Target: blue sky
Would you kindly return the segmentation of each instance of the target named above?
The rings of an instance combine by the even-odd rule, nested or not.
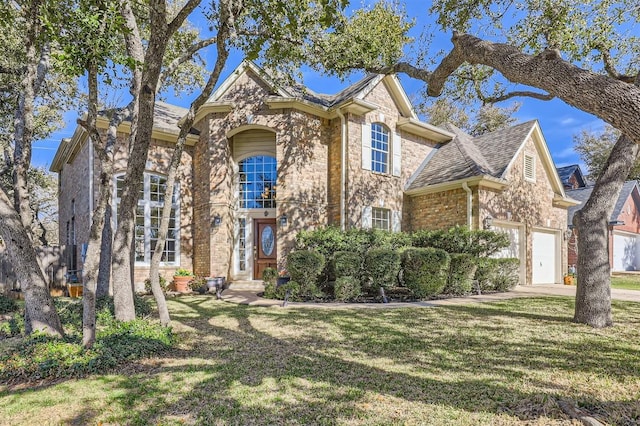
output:
[[[559,100],[543,101],[527,98],[515,99],[523,105],[515,115],[518,121],[539,120],[551,154],[557,166],[580,163],[580,159],[573,149],[573,135],[583,130],[601,130],[603,126],[602,121],[591,115],[569,106]],[[409,16],[415,18],[415,26],[410,34],[417,38],[427,26],[434,36],[431,50],[448,49],[452,46],[449,40],[451,35],[434,30],[433,19],[427,12],[428,7],[423,0],[406,0],[406,9]],[[55,132],[48,138],[34,143],[32,165],[49,167],[62,138],[69,137],[73,134],[77,112],[71,111],[65,114],[66,126]],[[338,79],[316,74],[310,71],[304,71],[305,84],[311,89],[321,93],[335,93],[362,77],[362,74],[355,74],[343,82]],[[410,97],[420,91],[422,83],[400,74],[401,82]],[[243,58],[241,54],[235,53],[229,58],[222,80],[240,64]],[[166,98],[172,103],[186,107],[196,95],[175,97],[171,95]],[[352,7],[360,7],[355,0]],[[368,0],[363,4],[371,4]],[[483,33],[477,35],[483,38]]]

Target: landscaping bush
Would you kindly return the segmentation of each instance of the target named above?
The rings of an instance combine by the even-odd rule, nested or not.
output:
[[[400,268],[400,256],[397,250],[385,249],[371,249],[365,254],[364,264],[366,273],[369,279],[368,284],[368,288],[377,291],[380,287],[387,288],[395,287],[397,284],[397,279]]]
[[[404,285],[412,291],[416,297],[422,298],[431,297],[440,294],[446,285],[449,269],[450,257],[444,250],[429,248],[414,248],[404,250],[402,254],[402,263],[403,279]]]
[[[497,275],[494,279],[495,291],[508,291],[514,288],[519,283],[520,273],[519,275],[520,264],[519,260],[515,258],[504,258],[500,259],[496,259],[497,263]]]
[[[360,277],[362,273],[362,255],[353,251],[339,251],[334,253],[332,264],[333,268],[333,272],[336,278],[345,277],[349,276],[356,278]]]
[[[167,294],[166,293],[168,285],[167,280],[161,275],[159,275],[159,283],[163,293]],[[145,291],[148,295],[152,293],[151,286],[151,282],[150,278],[147,278],[144,282],[145,287]]]
[[[473,256],[466,254],[452,254],[450,257],[450,265],[448,279],[443,293],[455,295],[463,295],[471,293],[473,285],[473,282],[477,266]]]
[[[478,230],[470,231],[465,227],[456,226],[447,230],[423,230],[417,231],[412,234],[412,245],[416,247],[430,247],[442,249],[451,254],[456,253],[465,253],[477,257],[484,257],[489,256],[499,251],[503,248],[508,247],[510,243],[507,235],[503,233],[486,230]]]
[[[518,259],[512,258],[498,259],[500,258],[481,258],[475,260],[478,266],[476,271],[475,278],[477,280],[482,291],[507,291],[516,286],[519,282],[520,276],[519,271],[520,267],[520,263]]]
[[[481,291],[495,291],[495,287],[494,280],[497,274],[498,266],[497,259],[493,258],[478,258],[474,261],[476,261],[477,269],[476,268],[475,278],[478,282],[479,287]]]
[[[343,276],[336,279],[334,287],[334,296],[335,300],[340,301],[347,301],[355,299],[361,295],[361,287],[360,282],[357,278],[350,276]]]
[[[278,273],[276,269],[269,267],[268,267],[263,270],[262,277],[263,282],[264,281],[265,285],[268,283],[275,283],[277,279],[278,275]]]
[[[289,293],[289,301],[304,301],[315,297],[315,291],[317,291],[316,287],[311,288],[307,287],[303,288],[301,284],[297,282],[292,280],[283,285],[278,287],[277,292],[281,292],[281,297],[277,297],[280,299],[284,299],[288,291]]]
[[[18,305],[15,300],[10,298],[3,295],[0,295],[0,314],[5,314],[14,312],[18,310]]]
[[[317,285],[318,277],[323,270],[325,265],[325,257],[321,254],[317,252],[309,250],[297,250],[289,253],[287,257],[287,269],[291,277],[291,281],[296,282],[299,286],[298,297],[306,300],[316,297],[318,290]]]

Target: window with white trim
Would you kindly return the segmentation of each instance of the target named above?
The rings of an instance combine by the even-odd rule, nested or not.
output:
[[[371,170],[375,172],[384,173],[388,173],[389,167],[389,143],[390,134],[387,128],[383,125],[379,123],[371,123]]]
[[[135,261],[139,264],[146,264],[150,263],[155,247],[165,201],[164,194],[166,187],[166,177],[153,174],[145,173],[136,211],[135,228]],[[179,189],[178,184],[175,184],[170,220],[162,258],[162,263],[178,265],[179,261]],[[124,175],[117,175],[115,179],[115,198],[116,218],[122,195],[124,180]]]
[[[528,181],[535,182],[536,178],[535,167],[535,155],[528,153],[524,153],[524,178]]]
[[[239,190],[240,208],[247,209],[251,209],[276,208],[276,202],[277,163],[275,157],[269,156],[253,156],[240,161],[239,166]]]
[[[390,211],[389,209],[379,208],[372,208],[371,215],[371,225],[373,229],[378,229],[387,231],[391,231]]]

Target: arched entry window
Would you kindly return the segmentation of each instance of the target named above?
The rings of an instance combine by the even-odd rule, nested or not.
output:
[[[277,164],[275,157],[269,156],[252,156],[239,162],[239,190],[240,208],[248,209],[276,208],[276,203]]]

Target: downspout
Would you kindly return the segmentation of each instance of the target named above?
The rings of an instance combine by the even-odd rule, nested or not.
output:
[[[468,185],[466,181],[462,183],[462,188],[467,194],[467,226],[469,230],[473,230],[472,217],[472,208],[473,196],[472,191]]]
[[[345,188],[346,182],[346,155],[347,147],[346,149],[347,137],[347,125],[345,115],[338,109],[336,109],[337,114],[340,118],[341,122],[341,160],[340,203],[340,228],[344,231],[346,227],[346,219],[345,215],[346,205],[346,192]]]

